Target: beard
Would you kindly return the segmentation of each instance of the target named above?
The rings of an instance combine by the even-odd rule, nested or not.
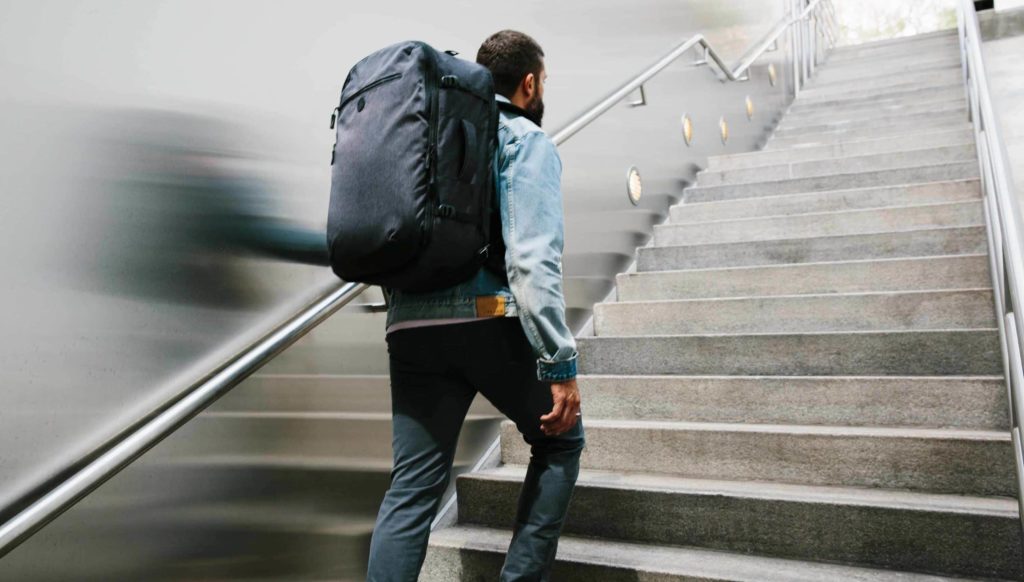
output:
[[[544,103],[542,98],[537,97],[526,105],[524,109],[529,115],[530,120],[534,122],[538,127],[542,127],[542,121],[544,113]]]

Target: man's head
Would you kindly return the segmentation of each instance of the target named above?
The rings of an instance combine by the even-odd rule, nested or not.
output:
[[[504,30],[491,35],[481,46],[477,55],[476,62],[490,70],[494,79],[496,92],[506,97],[515,105],[527,111],[539,126],[544,113],[543,93],[546,74],[544,63],[544,52],[536,41],[524,33],[510,30]]]

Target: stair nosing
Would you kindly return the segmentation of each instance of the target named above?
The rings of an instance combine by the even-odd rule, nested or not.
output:
[[[974,496],[906,490],[828,485],[806,485],[767,481],[749,481],[693,478],[680,475],[631,471],[615,471],[581,468],[577,485],[624,490],[653,491],[693,496],[735,498],[855,507],[869,507],[924,512],[938,512],[1011,518],[1018,518],[1019,513],[1017,501],[1011,498],[991,496]],[[521,481],[526,472],[526,465],[504,464],[495,468],[464,474],[459,479],[485,479],[503,481]],[[651,481],[664,482],[660,486]]]
[[[669,207],[671,209],[713,204],[719,205],[724,204],[736,204],[741,201],[762,200],[769,203],[783,198],[807,196],[836,195],[843,193],[856,193],[861,191],[910,187],[918,187],[930,185],[959,184],[967,184],[973,182],[980,184],[980,177],[971,177],[946,180],[935,180],[926,182],[876,186],[866,186],[835,190],[815,191],[731,199],[676,203]],[[974,195],[974,200],[981,200],[983,195],[979,192]],[[789,216],[787,215],[765,215],[769,216]]]
[[[897,426],[814,425],[757,423],[732,423],[650,419],[591,418],[584,416],[586,426],[596,428],[632,430],[659,430],[663,431],[781,435],[799,437],[883,438],[940,441],[961,441],[1011,443],[1011,433],[1007,431],[966,428],[905,427]],[[501,425],[514,427],[514,423],[506,418]]]
[[[859,566],[810,561],[740,553],[705,548],[634,542],[563,534],[558,560],[614,568],[625,568],[674,576],[684,576],[690,579],[729,580],[735,582],[763,582],[765,566],[786,566],[790,568],[807,568],[811,577],[801,576],[800,581],[821,580],[821,573],[832,575],[832,579],[840,579],[854,573],[869,572],[881,574],[891,573],[906,576],[906,580],[919,580],[926,582],[953,581],[953,578]],[[486,526],[459,524],[439,531],[437,536],[432,534],[430,544],[436,547],[458,550],[462,549],[499,554],[505,554],[511,533]],[[651,554],[665,554],[670,553],[685,554],[687,564],[652,563]],[[627,562],[623,564],[607,557],[625,550],[631,553]],[[577,544],[600,547],[597,551],[567,553]],[[460,538],[453,540],[445,539],[453,533],[461,534],[473,540],[467,543]],[[736,572],[737,565],[743,567],[742,571]]]
[[[715,185],[700,186],[696,185],[686,188],[684,192],[717,188],[726,188],[761,185],[766,186],[774,184],[803,180],[810,180],[822,178],[838,178],[885,172],[893,172],[907,170],[920,170],[946,168],[955,165],[967,165],[974,169],[977,165],[977,160],[965,160],[963,161],[906,166],[858,172],[849,172],[816,176],[789,178],[778,180],[766,180]],[[883,186],[918,185],[916,184],[952,181],[958,181],[976,178],[978,176],[965,176],[946,180],[928,180],[924,182],[909,182],[897,184],[887,184]],[[829,192],[834,190],[821,190],[817,191],[804,192],[809,193]]]
[[[945,226],[918,228],[901,231],[896,231],[850,234],[841,234],[773,239],[766,241],[738,241],[714,243],[674,244],[661,246],[643,247],[637,247],[641,250],[652,250],[709,246],[738,245],[747,245],[757,243],[771,242],[776,243],[784,241],[800,241],[858,236],[875,236],[883,234],[899,234],[904,235],[912,233],[970,229],[984,228],[985,224],[979,225]],[[811,264],[809,263],[782,263],[787,265],[792,264]],[[952,255],[956,257],[965,255]],[[658,272],[656,271],[643,271],[647,272]]]
[[[618,340],[635,340],[673,338],[712,338],[735,337],[778,337],[811,336],[860,335],[930,334],[949,333],[983,332],[994,333],[998,332],[998,327],[971,327],[969,328],[950,328],[911,330],[865,330],[831,331],[791,332],[755,332],[733,333],[703,333],[681,334],[653,334],[633,336],[625,335],[606,335],[577,338],[587,341],[620,339]]]
[[[859,259],[843,261],[821,261],[801,263],[791,263],[704,268],[686,269],[672,269],[649,271],[641,271],[629,273],[620,273],[616,277],[640,277],[657,276],[665,274],[719,271],[734,271],[756,269],[795,269],[815,266],[844,264],[855,264],[884,262],[909,261],[947,260],[953,258],[972,257],[978,259],[982,258],[987,259],[989,253],[967,253],[965,254],[939,255],[932,255],[905,257],[894,257]],[[668,248],[666,247],[653,247],[657,248]]]
[[[683,223],[668,222],[663,224],[655,225],[655,230],[667,230],[673,228],[684,228],[703,225],[714,225],[734,222],[741,223],[762,220],[775,220],[802,217],[809,217],[829,215],[836,215],[845,216],[859,213],[880,212],[921,208],[952,207],[956,206],[963,207],[970,205],[983,205],[983,201],[980,197],[972,200],[933,202],[918,204],[893,205],[880,207],[860,208],[792,214],[770,215],[724,219]],[[984,225],[984,221],[978,224]]]
[[[789,162],[769,164],[747,168],[715,169],[706,168],[698,172],[698,180],[701,175],[720,174],[749,170],[763,170],[775,168],[786,168],[793,169],[794,166],[839,161],[857,160],[895,155],[914,154],[964,148],[973,148],[974,143],[968,143],[934,146],[889,152],[851,155],[852,156],[838,156],[820,159],[804,160],[798,160]]]
[[[754,295],[673,299],[635,300],[600,302],[594,305],[606,306],[611,305],[638,306],[656,304],[673,304],[707,302],[775,301],[798,300],[820,298],[830,299],[838,298],[919,295],[935,295],[961,293],[992,293],[992,287],[971,287],[967,288],[927,289],[868,291],[841,292],[835,293],[784,294],[778,295]]]

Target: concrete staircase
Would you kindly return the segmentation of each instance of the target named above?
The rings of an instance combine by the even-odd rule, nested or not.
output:
[[[714,157],[648,246],[638,249],[636,270],[617,277],[618,300],[596,306],[593,337],[580,337],[583,407],[588,444],[552,578],[561,581],[936,580],[950,578],[1024,579],[1014,468],[973,137],[966,116],[956,36],[953,32],[839,49],[793,105],[762,152]],[[457,479],[457,522],[433,532],[421,581],[495,580],[510,539],[514,509],[530,451],[512,424],[502,424],[500,464]]]

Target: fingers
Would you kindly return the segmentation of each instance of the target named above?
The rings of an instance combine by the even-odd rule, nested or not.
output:
[[[540,418],[542,425],[556,422],[561,417],[563,410],[563,399],[559,396],[555,396],[554,403],[552,411]]]
[[[541,416],[541,429],[547,436],[555,436],[565,432],[574,427],[578,420],[577,414],[580,410],[580,398],[577,390],[572,390],[566,393],[553,387],[553,395],[554,405],[551,413]]]

